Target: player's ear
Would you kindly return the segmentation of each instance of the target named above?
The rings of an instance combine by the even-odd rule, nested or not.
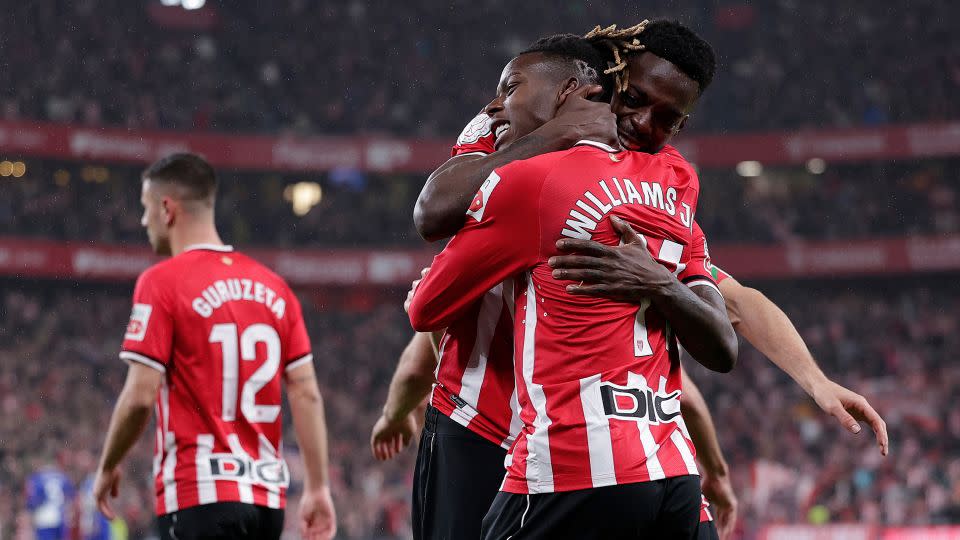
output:
[[[673,130],[673,134],[675,135],[679,133],[685,126],[689,118],[689,115],[684,115]]]
[[[161,197],[160,205],[161,217],[167,227],[171,226],[174,222],[179,209],[175,200],[167,196]]]
[[[568,97],[572,94],[581,86],[579,80],[575,77],[569,77],[561,85],[558,93],[557,104],[557,108],[561,107],[565,102]]]

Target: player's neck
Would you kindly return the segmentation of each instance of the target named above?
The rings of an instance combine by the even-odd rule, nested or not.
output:
[[[187,224],[180,230],[175,231],[171,230],[170,241],[171,252],[173,256],[177,256],[189,247],[195,245],[211,245],[222,246],[224,244],[215,227],[211,224],[192,224]]]

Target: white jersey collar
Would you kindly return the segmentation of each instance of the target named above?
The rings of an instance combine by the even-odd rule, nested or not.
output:
[[[186,252],[194,250],[208,250],[220,252],[230,252],[234,251],[233,246],[229,245],[203,244],[193,244],[186,247],[183,251]]]
[[[584,145],[591,146],[598,148],[610,153],[617,153],[621,152],[606,144],[590,140],[583,139],[577,142],[574,146]]]

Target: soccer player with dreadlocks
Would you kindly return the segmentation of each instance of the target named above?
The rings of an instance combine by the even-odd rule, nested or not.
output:
[[[435,409],[453,402],[454,416],[471,421],[480,413],[463,397],[487,390],[481,380],[467,385],[478,371],[503,372],[486,362],[493,354],[479,354],[477,363],[468,360],[487,340],[485,328],[497,328],[505,307],[516,314],[514,376],[521,427],[506,460],[508,474],[483,524],[484,538],[503,539],[519,532],[534,537],[620,538],[643,533],[675,538],[695,537],[700,507],[700,489],[691,444],[680,414],[680,370],[666,322],[699,362],[720,372],[732,368],[737,345],[720,296],[704,265],[691,264],[692,222],[699,186],[694,170],[671,148],[656,155],[624,150],[598,141],[581,140],[570,150],[497,167],[470,206],[468,222],[438,258],[412,298],[410,320],[419,331],[446,328],[449,337],[464,318],[474,326],[472,346],[464,347],[467,362],[447,362],[463,376],[440,389],[446,400],[434,400]],[[562,107],[596,91],[583,88],[583,78],[596,78],[598,69],[535,47],[513,59],[504,70],[496,99],[486,109],[504,128],[495,127],[499,147],[510,146],[554,117]],[[551,275],[546,258],[558,253],[555,241],[563,236],[593,238],[615,246],[622,235],[645,262],[639,270],[645,298],[634,305],[568,295],[564,278]],[[437,436],[421,442],[421,455],[434,456]],[[441,454],[425,462],[430,467],[445,460]],[[589,523],[579,518],[585,511],[596,519]],[[601,105],[602,116],[611,117],[609,109]]]
[[[636,37],[648,26],[647,22],[625,30],[597,27],[588,36],[591,41],[610,53],[610,65],[599,68],[616,76],[616,87],[624,93],[621,120],[630,120],[628,113],[640,98],[650,101],[646,106],[657,115],[648,115],[637,124],[651,123],[655,129],[638,129],[634,122],[619,122],[621,140],[636,150],[656,151],[681,127],[686,118],[676,121],[661,101],[650,100],[649,93],[656,95],[657,69],[665,67],[654,62],[633,71],[639,75],[653,75],[654,89],[646,80],[640,80],[639,89],[629,89],[630,71],[627,59],[645,48],[655,54],[641,57],[659,56],[686,68],[685,72],[699,73],[698,82],[702,90],[709,78],[701,76],[712,72],[712,55],[704,55],[694,36],[679,25],[660,21],[652,24],[642,42]],[[454,152],[462,155],[452,159],[434,174],[430,179],[444,178],[444,182],[430,192],[425,188],[418,209],[418,225],[425,236],[444,236],[442,228],[452,223],[455,228],[462,222],[462,207],[446,217],[442,213],[451,206],[443,197],[445,188],[469,185],[471,168],[488,169],[483,162],[493,150],[493,142],[497,134],[501,135],[499,159],[507,161],[568,145],[578,137],[589,138],[588,133],[593,130],[595,139],[602,139],[606,126],[597,104],[582,100],[571,100],[554,120],[527,136],[515,137],[517,143],[504,145],[510,127],[502,123],[491,129],[488,115],[483,114],[464,130]],[[821,406],[843,420],[856,421],[846,413],[847,407],[859,417],[874,415],[871,419],[882,423],[863,398],[826,379],[810,357],[799,337],[782,313],[758,292],[744,287],[729,288],[736,280],[723,280],[724,293],[728,295],[727,307],[738,330],[754,343],[764,342],[763,335],[784,336],[784,345],[768,353],[773,360],[802,384]],[[433,382],[434,352],[425,335],[418,335],[403,356],[391,389],[391,397],[371,440],[380,459],[391,457],[410,439],[414,422],[409,412]],[[688,423],[699,453],[709,461],[714,496],[725,498],[726,506],[720,508],[722,525],[725,517],[727,533],[732,525],[735,508],[723,459],[716,444],[716,438],[704,401],[690,399],[698,395],[690,380],[684,379],[684,387],[693,391],[683,403],[683,414]],[[742,316],[730,302],[730,298],[743,297],[739,307],[761,306],[757,313],[772,313],[771,308],[782,316],[764,318],[782,323],[766,329],[756,323],[756,317]],[[472,408],[466,405],[439,415],[442,420],[446,415],[476,432],[485,414],[457,415],[462,409],[468,411]],[[582,287],[584,294],[623,295],[623,283],[618,290],[608,284],[622,278],[619,274],[616,279],[608,278],[606,284]],[[708,528],[701,527],[701,538],[716,538],[716,531]],[[454,385],[445,386],[441,382],[434,394],[457,389]],[[555,46],[564,39],[556,36],[548,40],[541,40],[541,47],[553,40]],[[483,382],[484,393],[495,386],[494,379]],[[481,485],[472,484],[473,491],[482,493]],[[454,515],[452,520],[462,522],[463,515]],[[473,187],[463,187],[462,192],[470,192]],[[791,332],[782,331],[784,323]],[[485,170],[474,176],[482,178]],[[439,480],[442,485],[445,479],[441,474]],[[486,401],[496,401],[488,395]],[[460,434],[470,434],[462,428]],[[765,352],[770,349],[757,345]],[[460,397],[451,391],[452,398]],[[496,355],[489,355],[491,363]]]

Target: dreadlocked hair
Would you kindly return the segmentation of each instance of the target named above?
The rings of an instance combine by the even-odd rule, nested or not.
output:
[[[604,90],[602,95],[595,98],[609,102],[613,89],[613,79],[604,75],[607,63],[606,55],[585,38],[574,34],[565,34],[556,34],[539,39],[517,55],[539,53],[549,59],[559,60],[568,64],[571,74],[576,77],[581,84],[600,84]]]
[[[645,49],[637,37],[644,30],[649,21],[645,20],[640,23],[629,28],[618,30],[615,23],[603,29],[599,24],[584,36],[586,40],[602,47],[606,47],[612,53],[613,59],[612,66],[602,72],[607,75],[613,74],[615,81],[615,91],[619,93],[626,91],[628,84],[628,71],[625,57],[630,52],[641,51]]]
[[[630,54],[642,51],[647,51],[673,64],[698,84],[701,95],[711,82],[716,68],[715,53],[710,45],[691,30],[676,21],[661,20],[651,21],[645,20],[638,24],[626,29],[617,29],[616,24],[603,28],[598,25],[584,36],[586,40],[609,52],[612,56],[611,67],[604,70],[604,74],[614,74],[616,83],[615,88],[619,94],[627,90],[629,78],[629,72],[626,57]]]

